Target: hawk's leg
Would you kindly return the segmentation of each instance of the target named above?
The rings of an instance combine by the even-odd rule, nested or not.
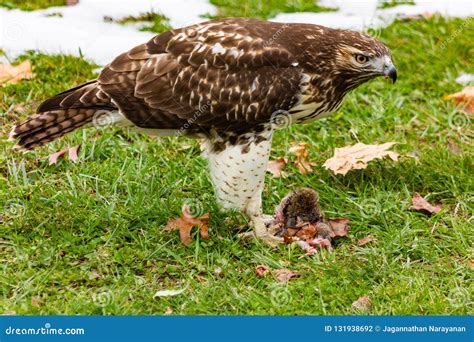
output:
[[[204,147],[208,158],[211,177],[218,200],[224,208],[241,210],[248,216],[253,227],[251,235],[273,245],[280,240],[268,233],[263,219],[261,207],[261,196],[264,184],[264,180],[271,147],[272,131],[271,128],[258,133],[247,133],[238,137],[224,136],[216,136],[215,138],[206,140]]]
[[[263,180],[262,183],[261,188],[254,193],[254,197],[248,202],[247,206],[244,210],[246,214],[249,218],[251,222],[253,228],[253,232],[247,233],[240,235],[245,238],[255,238],[260,239],[269,245],[273,246],[279,243],[283,242],[283,239],[275,236],[270,232],[265,224],[264,215],[262,215],[261,204],[262,203],[261,196],[263,189]]]

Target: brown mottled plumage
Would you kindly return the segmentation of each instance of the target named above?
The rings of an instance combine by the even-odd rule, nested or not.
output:
[[[220,201],[224,206],[242,209],[250,216],[257,229],[257,235],[263,235],[260,217],[260,197],[266,165],[270,150],[273,130],[298,122],[308,122],[337,110],[346,92],[377,76],[391,77],[395,82],[396,74],[388,49],[380,41],[360,33],[307,24],[286,24],[239,18],[210,21],[163,33],[119,56],[105,67],[97,79],[69,90],[45,101],[38,109],[38,113],[12,129],[11,138],[18,140],[18,146],[27,149],[38,147],[86,124],[104,121],[108,123],[132,126],[148,133],[160,135],[186,135],[204,138],[213,181]]]

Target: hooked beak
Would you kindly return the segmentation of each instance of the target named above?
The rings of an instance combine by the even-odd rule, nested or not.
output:
[[[388,65],[385,65],[383,73],[386,78],[388,77],[392,79],[393,83],[395,83],[397,79],[397,72],[395,66],[392,64]]]

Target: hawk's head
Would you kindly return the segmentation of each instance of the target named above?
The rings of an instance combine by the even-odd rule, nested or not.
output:
[[[332,86],[343,93],[356,87],[369,80],[379,76],[384,76],[391,79],[394,83],[397,78],[397,73],[393,63],[390,51],[382,42],[377,39],[365,34],[353,31],[325,28],[318,26],[316,28],[317,35],[307,37],[313,39],[309,41],[309,59],[314,71],[330,82]]]
[[[397,74],[396,69],[392,61],[391,55],[389,50],[383,43],[376,39],[367,35],[361,33],[349,31],[343,31],[339,34],[343,35],[335,45],[335,55],[334,66],[340,74],[347,76],[348,80],[358,85],[368,80],[378,76],[383,76],[391,78],[394,83],[397,78]]]

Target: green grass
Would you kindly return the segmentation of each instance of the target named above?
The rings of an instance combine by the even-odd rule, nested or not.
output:
[[[384,9],[385,8],[389,8],[401,5],[415,5],[415,1],[411,0],[383,0],[378,6],[378,8]]]
[[[308,12],[314,12],[331,11],[335,9],[329,8],[318,5],[316,1],[312,0],[269,0],[265,1],[259,0],[210,0],[209,2],[217,7],[217,16],[207,15],[205,16],[209,18],[234,17],[250,17],[264,19],[272,18],[279,13]]]
[[[0,7],[3,7],[11,9],[17,8],[22,10],[29,11],[43,9],[55,6],[62,6],[66,5],[66,0],[0,0]]]
[[[116,21],[121,24],[136,23],[142,23],[146,22],[147,23],[140,27],[140,31],[149,31],[159,33],[167,31],[171,29],[169,22],[169,18],[161,14],[151,11],[149,12],[143,13],[137,16],[127,16]]]
[[[435,19],[396,23],[381,32],[381,39],[391,47],[400,78],[394,86],[380,78],[350,94],[340,112],[327,119],[277,132],[271,158],[284,155],[292,141],[309,142],[311,159],[319,165],[312,174],[302,175],[290,166],[288,179],[267,178],[263,198],[265,211],[269,213],[286,193],[297,187],[310,186],[320,193],[322,207],[328,217],[350,217],[351,227],[348,237],[338,241],[333,251],[320,251],[315,256],[300,259],[302,252],[295,246],[281,246],[277,251],[258,243],[244,243],[237,238],[235,228],[244,221],[239,214],[219,212],[197,142],[185,139],[154,139],[120,130],[86,130],[75,133],[29,154],[15,153],[3,138],[0,143],[0,226],[0,311],[22,314],[162,314],[172,309],[174,314],[357,314],[350,304],[362,295],[368,295],[373,302],[372,314],[473,314],[473,283],[468,261],[473,260],[472,245],[473,236],[472,213],[473,196],[472,131],[468,117],[458,112],[452,103],[441,100],[442,95],[461,90],[454,80],[460,72],[473,72],[473,22]],[[0,99],[1,133],[5,136],[14,123],[30,114],[39,101],[93,77],[94,66],[81,59],[30,53],[21,58],[31,58],[37,76],[33,80],[3,87]],[[321,166],[335,149],[358,141],[366,143],[399,142],[394,149],[406,156],[397,163],[390,161],[374,162],[365,170],[352,171],[344,177],[333,175]],[[204,242],[197,237],[190,247],[182,246],[176,233],[164,233],[163,227],[167,220],[178,215],[182,204],[190,199],[202,205],[204,211],[210,211],[210,240]],[[284,267],[299,271],[301,276],[282,286],[271,275],[261,279],[253,273],[257,264],[265,264],[274,269]],[[413,192],[429,195],[429,201],[443,204],[443,211],[431,217],[409,210]],[[63,160],[50,167],[44,159],[51,152],[81,143],[79,164]],[[156,290],[187,288],[182,294],[174,297],[152,298]],[[378,241],[359,247],[355,241],[369,235],[375,236]]]

